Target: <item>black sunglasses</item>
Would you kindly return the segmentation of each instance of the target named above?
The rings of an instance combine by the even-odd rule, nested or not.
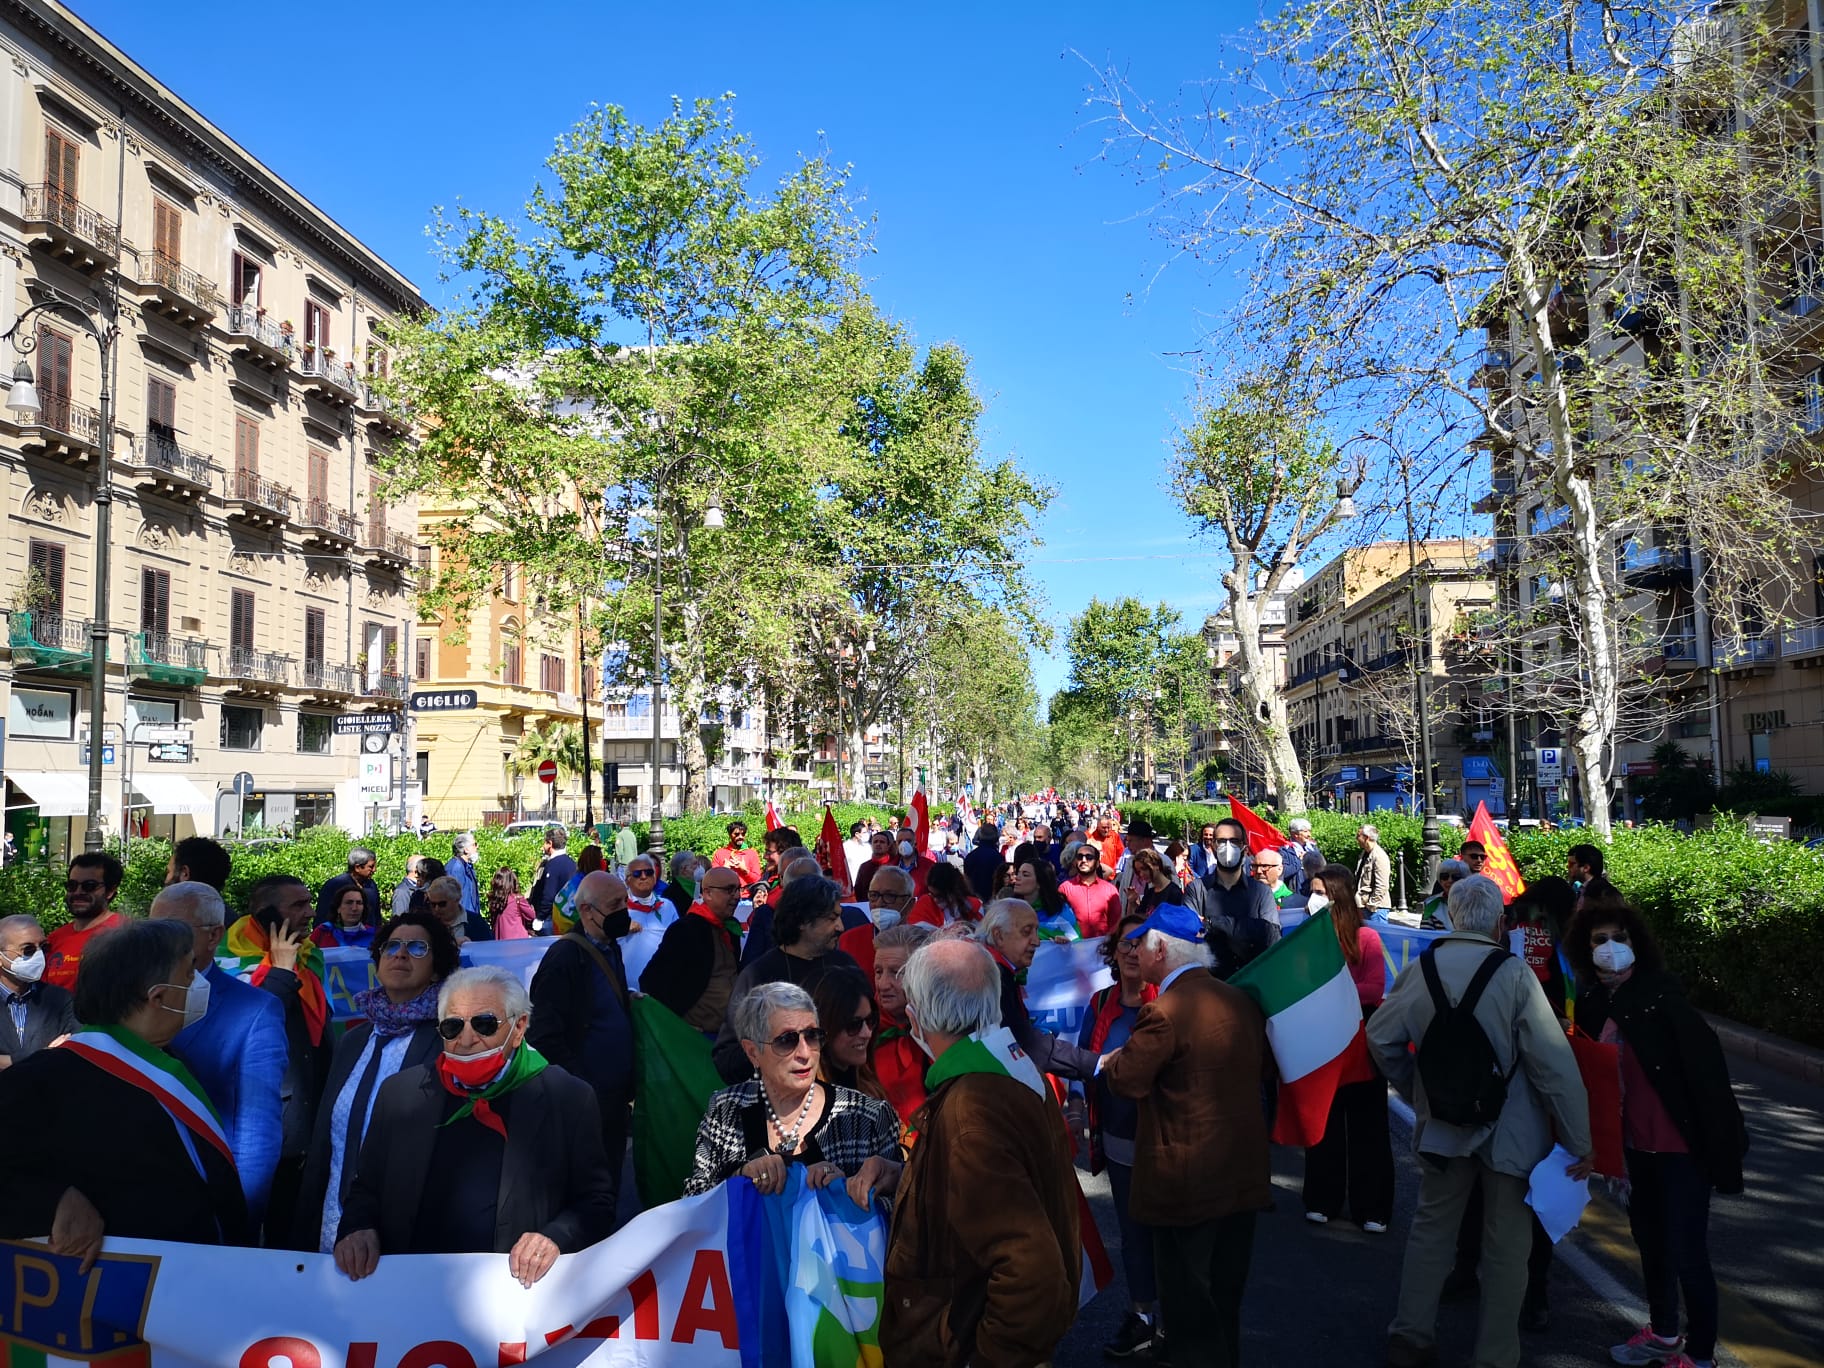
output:
[[[851,1017],[841,1028],[840,1034],[853,1036],[859,1034],[865,1029],[872,1030],[876,1020],[871,1016],[864,1016]]]
[[[632,870],[628,871],[628,878],[651,878],[656,877],[656,871],[643,868],[638,870]]]
[[[1087,860],[1099,860],[1099,855],[1093,852],[1081,852],[1076,855],[1075,859],[1079,862]]]
[[[468,1019],[453,1017],[442,1019],[437,1026],[438,1034],[446,1041],[454,1041],[461,1035],[465,1025],[472,1027],[478,1036],[485,1038],[493,1036],[502,1028],[502,1019],[495,1013],[485,1012]]]
[[[430,953],[431,947],[427,941],[414,939],[410,940],[391,939],[382,946],[382,955],[395,958],[401,954],[406,954],[415,959],[422,959]]]
[[[804,1029],[784,1031],[767,1042],[778,1055],[785,1056],[792,1054],[796,1050],[801,1037],[805,1044],[814,1050],[820,1050],[825,1040],[825,1033],[818,1026]]]
[[[103,887],[103,881],[99,879],[88,879],[84,880],[66,880],[65,886],[66,891],[90,893]]]

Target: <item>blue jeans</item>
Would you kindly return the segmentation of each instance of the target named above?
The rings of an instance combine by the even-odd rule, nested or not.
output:
[[[1629,1219],[1640,1257],[1653,1330],[1667,1338],[1678,1335],[1680,1293],[1682,1288],[1687,1321],[1685,1354],[1696,1361],[1714,1358],[1719,1318],[1717,1285],[1706,1244],[1711,1184],[1692,1155],[1684,1153],[1654,1153],[1627,1149],[1624,1156],[1631,1185]]]
[[[1131,1302],[1148,1306],[1157,1300],[1154,1247],[1151,1229],[1134,1222],[1129,1213],[1132,1176],[1132,1167],[1109,1160],[1106,1165],[1117,1216],[1124,1276]]]

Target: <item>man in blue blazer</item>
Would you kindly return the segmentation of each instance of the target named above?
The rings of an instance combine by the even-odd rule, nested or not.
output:
[[[194,966],[209,983],[208,1011],[201,1021],[187,1025],[167,1048],[188,1067],[217,1109],[242,1183],[251,1221],[257,1227],[262,1220],[281,1147],[281,1085],[288,1059],[283,1005],[272,995],[244,983],[216,966],[214,956],[225,929],[226,911],[221,895],[207,883],[183,882],[165,887],[154,899],[148,915],[183,922],[191,927],[195,938]]]

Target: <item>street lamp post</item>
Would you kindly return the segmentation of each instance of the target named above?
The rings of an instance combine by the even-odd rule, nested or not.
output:
[[[666,854],[661,774],[662,742],[663,635],[662,626],[663,591],[662,584],[663,543],[662,526],[662,486],[670,467],[662,467],[654,474],[652,487],[654,536],[652,698],[651,775],[651,797],[647,853],[662,865]],[[713,530],[724,526],[724,515],[718,498],[711,493],[703,517],[703,526]]]
[[[20,359],[4,406],[24,421],[34,421],[43,413],[30,365],[24,358],[37,348],[37,338],[21,329],[34,316],[55,311],[76,322],[98,345],[100,361],[99,419],[101,434],[96,489],[96,521],[93,556],[95,572],[94,611],[90,626],[90,708],[87,811],[83,850],[97,853],[105,846],[106,830],[103,814],[105,703],[110,600],[111,462],[113,431],[111,364],[117,329],[111,311],[98,304],[99,323],[88,308],[67,297],[53,296],[28,307],[0,338],[11,342]]]

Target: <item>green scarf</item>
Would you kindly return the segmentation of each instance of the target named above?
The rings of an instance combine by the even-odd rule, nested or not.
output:
[[[480,1123],[506,1137],[505,1122],[490,1105],[492,1101],[513,1091],[543,1071],[549,1062],[534,1048],[523,1040],[501,1075],[481,1090],[472,1092],[458,1084],[446,1071],[444,1065],[447,1055],[439,1055],[438,1074],[446,1090],[465,1100],[454,1113],[439,1124],[445,1127],[473,1113]]]

